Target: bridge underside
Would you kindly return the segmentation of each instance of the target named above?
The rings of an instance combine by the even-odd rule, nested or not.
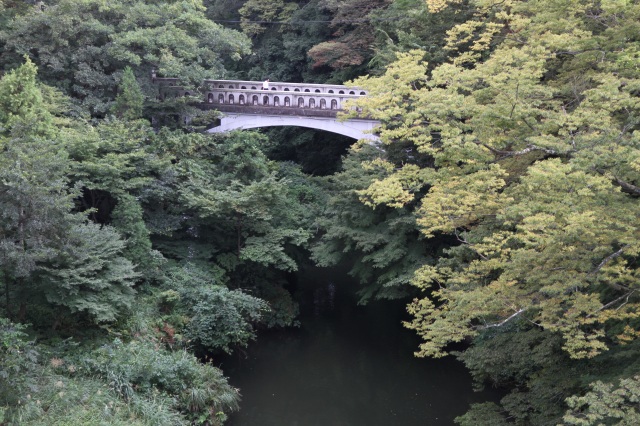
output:
[[[374,141],[378,141],[378,136],[367,132],[371,130],[380,123],[376,120],[358,119],[352,119],[342,122],[333,117],[292,116],[272,115],[263,114],[261,115],[237,113],[226,113],[221,119],[221,125],[207,130],[211,133],[216,133],[229,131],[239,129],[247,129],[278,126],[295,126],[327,131],[339,134],[356,139],[366,139]]]

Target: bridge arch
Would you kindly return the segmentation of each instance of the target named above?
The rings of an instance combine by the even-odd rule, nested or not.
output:
[[[221,125],[210,129],[206,132],[213,133],[219,133],[234,130],[273,127],[289,126],[302,127],[326,131],[339,134],[356,139],[367,139],[373,141],[379,141],[378,136],[368,132],[374,129],[380,123],[376,120],[360,119],[352,119],[343,122],[333,118],[272,115],[260,114],[227,113],[221,120]]]

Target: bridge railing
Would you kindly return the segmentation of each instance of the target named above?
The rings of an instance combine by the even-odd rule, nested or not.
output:
[[[344,109],[345,101],[366,95],[366,91],[357,88],[340,85],[329,85],[298,83],[269,82],[267,90],[262,88],[262,82],[235,80],[204,80],[209,90],[205,93],[206,103],[222,111],[238,111],[237,107],[229,108],[233,105],[247,106],[259,113],[264,113],[266,108],[273,108],[279,110],[280,114],[293,115],[313,115],[316,110],[317,115],[328,116],[320,111],[332,111],[334,115],[339,111]]]
[[[341,85],[274,82],[269,82],[268,89],[262,89],[263,82],[238,80],[205,80],[205,97],[203,107],[210,109],[217,109],[224,112],[235,112],[244,111],[250,113],[261,114],[266,113],[287,115],[322,116],[335,116],[339,111],[344,110],[346,101],[364,96],[368,93],[360,88]],[[166,94],[176,96],[192,95],[190,92],[174,85],[178,79],[163,79],[155,80],[169,89]]]
[[[352,87],[341,85],[300,83],[277,82],[268,82],[268,88],[272,91],[285,91],[320,94],[333,94],[340,95],[363,96],[368,93],[364,90],[356,87]],[[204,80],[204,82],[211,90],[218,89],[247,90],[262,90],[262,86],[263,82],[236,80]]]

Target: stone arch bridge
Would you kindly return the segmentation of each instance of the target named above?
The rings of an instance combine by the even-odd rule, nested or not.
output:
[[[344,135],[356,139],[368,139],[376,142],[378,138],[372,131],[380,123],[376,120],[361,118],[338,121],[337,113],[345,110],[345,102],[365,96],[367,92],[358,88],[339,85],[269,82],[267,90],[263,89],[263,82],[235,80],[204,80],[205,98],[200,107],[204,109],[214,109],[223,113],[220,125],[207,130],[212,133],[234,130],[276,126],[296,126],[323,130]],[[180,95],[191,95],[191,93],[177,86],[178,79],[168,78],[157,78],[152,75],[154,81],[162,86],[161,96]]]

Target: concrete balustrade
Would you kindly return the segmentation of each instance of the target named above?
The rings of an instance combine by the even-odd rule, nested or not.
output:
[[[205,93],[206,103],[211,104],[222,111],[229,111],[225,106],[242,105],[257,107],[272,107],[278,109],[282,108],[328,110],[338,111],[344,109],[345,101],[367,95],[365,91],[357,88],[338,85],[327,85],[292,83],[270,82],[268,90],[262,89],[262,82],[217,80],[206,80],[205,84],[209,86],[209,90]],[[303,115],[310,115],[310,111]]]
[[[299,83],[275,82],[269,82],[269,91],[294,92],[320,94],[363,96],[367,94],[364,90],[354,87],[350,87],[342,85],[319,84]],[[226,89],[239,90],[262,90],[263,82],[235,80],[205,80],[204,83],[209,86],[210,90]]]

